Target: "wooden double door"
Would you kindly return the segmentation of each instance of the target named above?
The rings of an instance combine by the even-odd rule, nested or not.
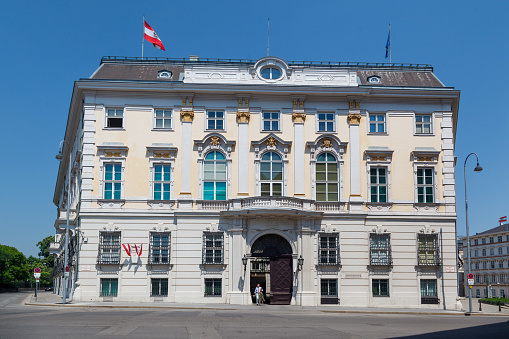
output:
[[[290,305],[292,294],[292,280],[293,276],[292,263],[292,259],[291,255],[284,255],[279,257],[271,258],[270,263],[270,273],[271,295],[270,303],[278,305]]]

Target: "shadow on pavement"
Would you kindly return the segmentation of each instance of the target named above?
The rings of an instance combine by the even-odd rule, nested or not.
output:
[[[395,337],[396,338],[427,338],[425,339],[434,338],[480,338],[478,339],[490,337],[497,338],[507,338],[509,331],[509,321],[498,323],[464,328],[460,329],[443,331],[434,332],[423,334],[407,336]]]

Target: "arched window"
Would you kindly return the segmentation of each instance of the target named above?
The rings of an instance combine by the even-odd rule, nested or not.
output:
[[[281,157],[275,152],[267,152],[262,156],[260,164],[260,176],[261,192],[261,196],[282,196],[283,192],[283,162]]]
[[[322,153],[317,157],[316,166],[316,201],[338,201],[339,193],[339,186],[338,182],[339,178],[338,171],[338,165],[336,157],[330,153]]]
[[[204,161],[203,200],[226,200],[226,162],[225,157],[221,152],[214,151],[207,154]]]

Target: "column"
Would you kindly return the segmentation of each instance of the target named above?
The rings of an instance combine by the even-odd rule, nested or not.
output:
[[[304,198],[305,196],[305,190],[304,186],[305,182],[304,177],[304,155],[305,151],[304,148],[305,144],[304,139],[304,124],[306,116],[302,109],[298,111],[294,109],[292,116],[294,124],[294,142],[293,146],[294,160],[294,196]],[[294,104],[295,107],[295,101]]]
[[[194,113],[192,108],[182,108],[180,113],[182,124],[182,141],[180,153],[181,157],[181,186],[179,198],[179,208],[192,208],[191,178],[192,138],[192,124],[194,117]]]
[[[248,109],[241,109],[237,112],[238,130],[238,149],[237,147],[238,155],[238,197],[245,197],[249,196],[249,188],[248,186],[249,180],[247,180],[249,177],[249,126],[250,114]]]
[[[352,210],[361,211],[363,200],[361,196],[361,187],[360,156],[360,136],[359,128],[361,117],[358,101],[349,102],[350,106],[348,117],[349,127],[349,142],[350,164],[350,186],[349,209]]]

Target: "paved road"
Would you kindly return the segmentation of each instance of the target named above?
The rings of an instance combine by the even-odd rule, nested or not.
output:
[[[397,337],[416,338],[484,338],[488,336],[503,338],[509,333],[509,317],[479,316],[474,317],[442,315],[361,314],[343,314],[324,312],[318,310],[274,309],[267,305],[247,310],[179,309],[116,309],[100,308],[24,306],[21,302],[30,295],[24,293],[0,294],[0,338],[56,338],[60,337],[79,338],[97,337],[102,338],[234,338],[393,338]],[[46,293],[52,292],[41,292],[41,298]]]

